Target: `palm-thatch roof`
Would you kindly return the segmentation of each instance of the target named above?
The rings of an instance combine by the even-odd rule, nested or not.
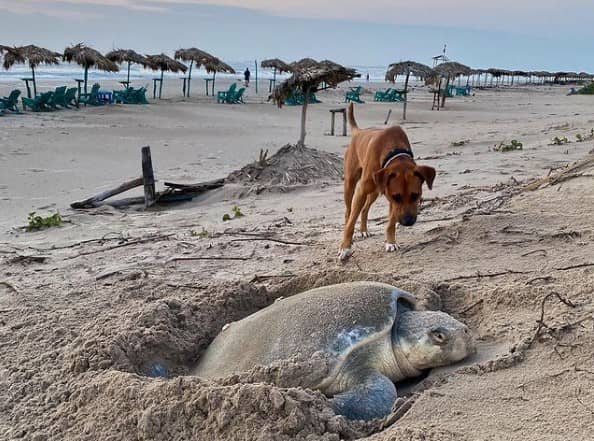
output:
[[[163,54],[150,55],[146,55],[147,67],[153,70],[170,71],[175,73],[180,72],[186,72],[188,67],[181,63],[162,53]]]
[[[472,73],[472,69],[467,66],[457,62],[446,62],[440,64],[433,68],[433,70],[442,76],[447,77],[455,77],[461,75],[469,75]]]
[[[315,60],[311,58],[303,58],[303,59],[296,61],[293,62],[289,64],[293,71],[305,69],[318,66],[318,62]]]
[[[193,47],[191,48],[179,49],[175,52],[174,57],[177,60],[181,60],[185,62],[193,62],[197,67],[204,65],[208,60],[212,60],[217,58],[207,52],[197,48]]]
[[[267,59],[262,61],[261,63],[261,67],[264,68],[272,68],[276,69],[279,73],[286,72],[292,72],[292,67],[288,64],[281,60],[277,58],[273,58],[275,59]]]
[[[297,62],[291,63],[293,70],[293,75],[275,88],[272,97],[280,108],[286,98],[290,96],[294,89],[299,89],[305,93],[307,91],[315,92],[322,82],[333,88],[340,83],[361,76],[353,69],[347,68],[329,60],[325,60],[318,62],[310,58],[306,58]]]
[[[232,73],[232,74],[236,73],[233,67],[225,63],[217,57],[213,57],[212,59],[206,61],[203,65],[207,72],[210,73],[222,72],[223,73]]]
[[[47,49],[32,45],[26,45],[28,46],[16,47],[4,47],[6,54],[4,57],[3,67],[8,70],[13,64],[27,62],[31,68],[34,68],[40,64],[50,64],[54,65],[59,64],[59,59],[62,55]]]
[[[403,62],[393,63],[389,65],[388,69],[385,76],[385,81],[395,82],[396,77],[399,75],[405,75],[410,73],[411,75],[422,78],[427,78],[435,75],[435,71],[433,69],[426,65],[412,61],[405,61]]]
[[[119,71],[118,66],[112,61],[108,59],[96,50],[87,46],[80,42],[79,44],[66,48],[63,54],[63,60],[69,62],[74,62],[86,68],[94,68],[105,71],[111,72],[115,72]]]
[[[119,49],[110,52],[105,55],[106,58],[116,63],[120,64],[126,62],[138,64],[146,66],[147,64],[147,58],[131,49]]]

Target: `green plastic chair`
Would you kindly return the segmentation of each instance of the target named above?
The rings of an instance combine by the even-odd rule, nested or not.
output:
[[[148,104],[148,100],[146,98],[146,93],[147,89],[144,87],[135,90],[132,86],[128,88],[123,90],[114,90],[113,93],[114,102],[118,103],[127,104]]]
[[[49,111],[53,110],[48,104],[51,99],[53,95],[53,91],[49,91],[41,94],[34,98],[22,97],[23,110],[26,110],[27,107],[29,107],[31,111],[36,112]]]
[[[70,108],[70,106],[74,106],[78,107],[78,104],[76,100],[77,89],[78,88],[74,87],[66,90],[64,97],[63,103],[64,103],[63,107],[68,108]]]
[[[103,104],[99,99],[98,93],[100,88],[100,84],[96,83],[92,87],[90,93],[85,94],[81,94],[79,98],[79,103],[86,105],[98,106]]]
[[[390,88],[389,88],[384,91],[380,90],[376,91],[374,95],[374,101],[385,101],[386,95],[390,93],[392,89]]]
[[[18,106],[18,99],[21,93],[19,89],[14,89],[16,90],[12,90],[8,97],[0,98],[0,107],[4,110],[6,110],[17,113],[20,113]]]
[[[65,107],[65,96],[67,87],[66,86],[62,86],[56,88],[53,94],[48,102],[48,106],[57,111],[58,107],[58,106]]]
[[[217,103],[223,103],[228,102],[228,97],[233,97],[236,92],[237,83],[232,83],[227,91],[218,91],[217,94]]]
[[[234,93],[230,96],[228,95],[226,102],[234,104],[237,104],[244,103],[243,96],[244,93],[246,89],[247,88],[243,87],[238,90],[238,91]]]
[[[363,103],[365,102],[360,99],[360,93],[362,89],[362,86],[358,86],[346,92],[345,98],[345,102],[350,102]]]

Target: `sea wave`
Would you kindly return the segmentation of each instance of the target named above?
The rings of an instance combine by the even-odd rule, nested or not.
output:
[[[64,63],[56,66],[49,66],[41,65],[36,68],[35,75],[38,80],[54,80],[83,78],[83,70],[80,66]],[[9,70],[0,70],[0,83],[12,82],[31,77],[31,69],[26,65],[15,65]],[[386,67],[374,66],[351,66],[361,74],[359,81],[366,81],[366,75],[369,74],[369,80],[375,82],[384,80]],[[252,78],[255,78],[255,67],[254,62],[235,62],[230,64],[236,70],[237,74],[218,73],[216,78],[242,78],[245,68],[249,68],[252,74]],[[123,66],[120,72],[114,73],[90,69],[88,75],[90,80],[115,80],[127,75],[127,66]],[[136,65],[131,65],[130,78],[134,80],[149,79],[157,76],[161,73],[146,69]],[[258,66],[258,77],[264,80],[273,78],[274,72],[269,69],[263,69]],[[193,69],[192,74],[193,78],[208,78],[212,76],[203,69]],[[164,78],[178,78],[183,75],[177,73],[164,72]],[[281,80],[287,78],[288,74],[277,74],[276,78]]]

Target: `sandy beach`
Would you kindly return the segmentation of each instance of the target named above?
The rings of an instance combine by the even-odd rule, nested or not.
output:
[[[568,96],[564,86],[524,86],[474,90],[474,95],[449,99],[444,109],[432,112],[429,88],[419,85],[410,94],[407,121],[401,121],[402,104],[373,102],[373,91],[389,85],[361,82],[365,104],[355,106],[360,127],[381,126],[391,108],[390,124],[401,124],[411,140],[417,161],[438,169],[433,190],[425,192],[418,224],[397,230],[398,253],[384,253],[383,240],[387,203],[379,199],[370,212],[372,238],[354,240],[354,256],[344,264],[336,261],[344,214],[341,180],[320,176],[307,185],[250,192],[248,185],[227,185],[184,203],[153,208],[72,210],[69,205],[141,175],[140,147],[150,145],[158,190],[164,182],[193,183],[224,177],[255,160],[263,148],[271,155],[298,138],[301,107],[277,107],[267,100],[267,83],[256,94],[251,85],[244,105],[223,105],[204,95],[204,81],[193,82],[193,98],[181,98],[179,79],[167,81],[163,99],[145,106],[113,105],[37,114],[6,115],[0,123],[0,439],[47,440],[405,440],[588,440],[594,431],[594,295],[594,186],[594,139],[576,143],[576,135],[589,135],[594,127],[591,96]],[[284,297],[316,286],[351,280],[377,280],[400,286],[469,325],[480,345],[477,357],[450,368],[438,369],[406,389],[389,418],[364,424],[334,415],[326,396],[301,386],[292,374],[303,367],[279,365],[209,383],[187,374],[222,327]],[[317,93],[322,103],[309,106],[306,146],[341,157],[350,138],[330,135],[330,109],[343,106],[347,82],[337,89]],[[65,221],[62,226],[29,233],[23,229],[30,211],[46,214],[59,211]],[[500,152],[493,148],[514,139],[523,142],[523,150]],[[152,378],[149,371],[156,362],[166,367],[168,378]],[[236,204],[244,216],[223,222]],[[553,137],[567,137],[571,144],[551,145]],[[5,95],[16,85],[2,83],[0,95]],[[219,81],[216,90],[227,89],[229,81]],[[41,82],[41,91],[57,85]]]

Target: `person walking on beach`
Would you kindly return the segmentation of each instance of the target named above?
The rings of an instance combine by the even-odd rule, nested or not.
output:
[[[246,70],[244,72],[245,86],[248,87],[249,87],[249,84],[251,73],[249,70],[249,68],[246,68]]]

